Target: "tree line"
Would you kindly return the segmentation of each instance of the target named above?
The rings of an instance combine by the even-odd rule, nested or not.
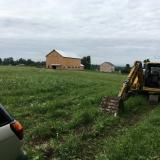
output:
[[[0,58],[0,65],[12,65],[14,66],[19,65],[34,66],[41,67],[45,67],[45,61],[34,61],[30,59],[28,59],[20,58],[16,60],[12,57],[7,57],[9,58],[3,58],[5,59]],[[86,56],[81,59],[81,63],[83,64],[85,69],[90,70],[99,70],[100,66],[101,65],[92,64],[91,61],[91,56]],[[116,66],[116,71],[121,71],[121,73],[129,73],[131,68],[132,67],[128,64],[127,64],[123,67]],[[145,63],[150,62],[150,60],[148,59],[145,59],[143,62],[145,67]]]
[[[0,60],[0,65],[14,65],[12,66],[20,65],[31,66],[44,67],[45,65],[45,61],[34,61],[30,59],[28,59],[20,58],[16,60],[12,57],[8,57],[3,59],[1,57]],[[95,70],[99,68],[99,65],[95,65],[91,64],[91,57],[89,56],[85,56],[87,57],[83,57],[81,60],[81,62],[85,67],[85,69],[90,69],[88,70],[93,69]]]
[[[14,66],[19,65],[34,66],[41,67],[45,66],[45,62],[43,61],[34,61],[30,59],[26,59],[20,58],[16,60],[12,57],[7,57],[9,58],[3,58],[5,59],[0,58],[0,65],[13,65]]]

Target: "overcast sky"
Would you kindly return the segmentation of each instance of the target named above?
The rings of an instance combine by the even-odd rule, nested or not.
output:
[[[128,63],[132,64],[136,59],[141,60],[149,57],[151,60],[160,61],[160,0],[0,0],[0,57],[2,58],[11,56],[15,58],[30,58],[36,60],[44,60],[47,53],[53,49],[57,49],[72,53],[80,57],[88,55],[91,55],[93,63],[99,64],[105,61],[109,61],[117,65],[120,65]]]

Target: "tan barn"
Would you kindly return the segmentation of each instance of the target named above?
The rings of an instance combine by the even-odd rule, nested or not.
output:
[[[101,64],[100,67],[100,71],[103,72],[114,72],[115,71],[115,67],[112,63],[108,62],[105,62]]]
[[[52,51],[48,54],[46,56],[46,68],[55,69],[60,69],[75,70],[84,70],[84,65],[81,64],[81,59],[77,57],[73,56],[75,57],[71,56],[73,57],[69,57],[70,54],[67,54],[61,51],[55,50]]]

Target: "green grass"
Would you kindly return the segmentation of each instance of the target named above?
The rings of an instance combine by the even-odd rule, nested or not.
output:
[[[97,156],[97,160],[159,160],[160,158],[160,109],[158,108],[157,108],[141,122],[135,125],[134,126],[123,130],[123,132],[121,131],[117,137],[111,137],[106,140],[105,139],[103,151],[98,155]]]
[[[145,97],[141,96],[132,97],[127,101],[125,103],[125,112],[118,117],[108,116],[102,112],[99,105],[103,96],[117,96],[120,87],[125,78],[125,76],[118,74],[107,74],[95,72],[61,71],[47,70],[28,67],[0,67],[0,103],[4,105],[11,114],[22,123],[25,129],[24,149],[27,151],[29,158],[34,160],[57,159],[110,159],[152,159],[158,157],[160,152],[159,148],[160,134],[159,135],[160,125],[160,109],[149,106]]]

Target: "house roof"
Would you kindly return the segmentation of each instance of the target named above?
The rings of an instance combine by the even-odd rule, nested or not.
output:
[[[65,52],[61,50],[53,50],[48,54],[47,53],[46,57],[50,54],[54,52],[55,52],[59,53],[62,57],[67,58],[80,59],[80,57],[75,54],[67,52]]]
[[[101,64],[108,64],[112,66],[113,66],[115,65],[110,62],[105,62]]]

